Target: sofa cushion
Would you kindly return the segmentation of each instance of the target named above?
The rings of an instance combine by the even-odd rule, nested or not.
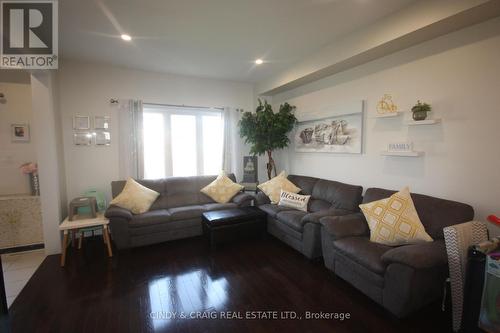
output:
[[[314,198],[309,201],[309,205],[308,210],[311,212],[316,212],[331,209],[329,208],[333,208],[331,203],[325,201],[320,199],[314,199]]]
[[[334,247],[336,248],[347,257],[370,270],[378,274],[383,275],[388,265],[381,260],[383,254],[392,249],[392,247],[372,242],[367,237],[350,237],[337,240],[333,242]]]
[[[473,220],[474,216],[474,210],[470,205],[458,202],[438,198],[420,194],[411,193],[415,208],[426,231],[433,239],[443,239],[443,227],[466,222]],[[389,197],[397,191],[378,188],[368,188],[363,199],[363,203],[374,201]]]
[[[259,185],[258,184],[258,188],[267,195],[272,203],[276,204],[279,202],[281,190],[285,190],[286,191],[295,193],[299,193],[301,189],[296,186],[290,181],[288,180],[284,171],[282,171],[279,175]]]
[[[301,189],[300,194],[307,195],[311,195],[313,190],[314,186],[319,179],[314,177],[295,175],[289,175],[287,178],[298,187]]]
[[[142,185],[161,194],[160,195],[150,208],[150,210],[163,209],[167,208],[165,193],[165,179],[151,180],[142,179],[138,179],[137,182]],[[114,181],[111,183],[112,191],[112,197],[114,198],[118,196],[122,191],[126,183],[125,179],[118,181]]]
[[[408,244],[415,244],[434,241],[426,232],[420,220],[413,203],[408,187],[406,187],[400,191],[387,198],[364,204],[359,206],[366,218],[370,231],[370,241],[392,246]]]
[[[244,189],[244,186],[241,185],[234,182],[222,171],[221,174],[212,182],[206,186],[201,189],[200,191],[208,196],[213,200],[218,203],[224,204],[229,202],[236,194]]]
[[[205,211],[204,207],[199,205],[193,205],[189,206],[185,206],[172,208],[168,209],[168,211],[171,215],[171,220],[173,221],[178,220],[189,219],[199,217],[201,218],[202,213]]]
[[[160,193],[140,184],[131,178],[129,178],[126,183],[121,193],[114,198],[110,203],[110,204],[126,209],[130,211],[134,214],[141,214],[149,211],[152,205],[156,200],[160,194]]]
[[[280,196],[280,200],[278,204],[280,206],[288,207],[292,208],[306,212],[308,211],[308,204],[310,197],[310,195],[302,195],[282,190]]]
[[[297,210],[293,209],[294,210],[289,210],[280,212],[276,214],[276,219],[281,222],[293,229],[297,231],[302,231],[303,229],[303,225],[306,223],[302,220],[305,215],[307,215],[307,212]]]
[[[274,218],[275,216],[276,218],[276,214],[283,211],[292,210],[292,208],[287,207],[283,206],[279,206],[274,204],[263,204],[265,205],[260,205],[258,208],[264,211],[270,216]]]
[[[209,211],[222,210],[229,209],[237,207],[237,204],[233,203],[227,203],[223,204],[217,203],[212,203],[203,205],[204,211]]]
[[[134,228],[139,227],[149,226],[170,221],[170,213],[164,209],[154,210],[141,214],[137,215],[133,215],[133,216],[129,223],[129,226]]]
[[[319,179],[316,183],[313,189],[312,196],[313,199],[320,199],[329,203],[335,208],[339,208],[349,210],[354,212],[358,211],[358,206],[361,202],[362,198],[362,187],[323,179]]]

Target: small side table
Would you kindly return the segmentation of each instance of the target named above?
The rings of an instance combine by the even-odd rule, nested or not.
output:
[[[61,259],[61,267],[64,267],[65,263],[66,255],[66,251],[68,244],[69,231],[77,231],[80,229],[91,227],[102,226],[103,232],[103,237],[107,247],[108,256],[112,258],[112,252],[110,239],[108,227],[109,221],[102,213],[98,213],[96,217],[92,218],[87,216],[83,217],[77,215],[72,218],[74,219],[70,222],[68,217],[59,226],[59,230],[63,232],[62,248]]]

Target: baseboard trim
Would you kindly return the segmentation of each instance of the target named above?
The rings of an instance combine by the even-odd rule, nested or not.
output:
[[[44,248],[44,244],[42,243],[40,244],[36,244],[21,246],[8,248],[0,249],[0,254],[4,254],[20,252],[29,251],[40,249],[42,249]]]

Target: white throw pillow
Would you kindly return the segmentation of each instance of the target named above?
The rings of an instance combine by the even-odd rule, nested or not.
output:
[[[221,174],[212,182],[200,191],[205,194],[211,198],[218,203],[226,203],[230,201],[235,195],[244,189],[244,186],[241,185],[234,182],[222,171]]]
[[[281,190],[280,199],[278,205],[281,206],[289,207],[297,209],[303,211],[307,212],[308,203],[311,196],[309,195],[301,195],[291,192]]]
[[[129,178],[126,183],[121,193],[110,202],[111,205],[115,205],[122,208],[126,209],[130,211],[134,214],[141,214],[147,212],[160,194],[159,193],[144,186],[140,184],[131,178]]]
[[[288,192],[297,193],[302,190],[296,186],[291,182],[287,178],[285,171],[282,171],[279,175],[275,177],[268,181],[257,186],[263,192],[269,197],[272,204],[278,204],[280,200],[280,196],[281,190],[288,191]]]

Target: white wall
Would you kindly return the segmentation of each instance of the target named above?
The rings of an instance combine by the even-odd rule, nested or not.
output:
[[[297,106],[297,113],[311,112],[346,101],[366,100],[365,121],[365,142],[364,153],[360,155],[344,155],[309,153],[295,153],[292,146],[280,161],[292,173],[309,175],[361,185],[365,188],[377,186],[396,190],[408,184],[412,191],[465,202],[475,206],[476,218],[483,219],[490,213],[500,214],[500,19],[495,19],[436,39],[333,76],[273,97],[274,106],[285,101]],[[391,119],[375,119],[377,102],[384,93],[391,93],[401,109],[407,112],[418,99],[431,103],[434,110],[430,116],[444,119],[440,125],[408,127],[403,119],[410,116],[409,111],[402,117]],[[388,143],[407,139],[413,141],[417,150],[425,151],[425,156],[416,158],[392,157],[379,156]]]
[[[31,87],[29,82],[0,82],[0,93],[5,94],[5,102],[0,101],[0,195],[19,194],[29,194],[30,190],[29,179],[27,175],[23,175],[19,169],[20,165],[27,162],[36,162],[36,155],[35,146],[32,139],[28,142],[11,142],[11,124],[25,124],[32,125],[33,121],[33,116],[31,106]]]
[[[63,135],[67,190],[68,199],[76,197],[89,188],[95,188],[110,195],[110,181],[118,179],[118,156],[117,107],[109,104],[110,98],[137,98],[149,103],[179,104],[216,107],[227,106],[252,110],[254,105],[254,93],[252,84],[190,77],[176,75],[155,73],[66,60],[62,62],[58,73],[62,130]],[[111,147],[78,147],[73,145],[72,117],[77,114],[84,115],[111,115]],[[237,171],[241,170],[242,158],[238,157]],[[240,151],[244,150],[239,139],[235,139]]]
[[[65,215],[66,197],[64,174],[64,167],[62,157],[61,137],[60,132],[55,73],[51,71],[40,71],[32,73],[31,79],[33,108],[33,138],[35,143],[39,168],[41,196],[41,204],[45,250],[47,255],[59,253],[61,249],[60,238],[59,225]]]

